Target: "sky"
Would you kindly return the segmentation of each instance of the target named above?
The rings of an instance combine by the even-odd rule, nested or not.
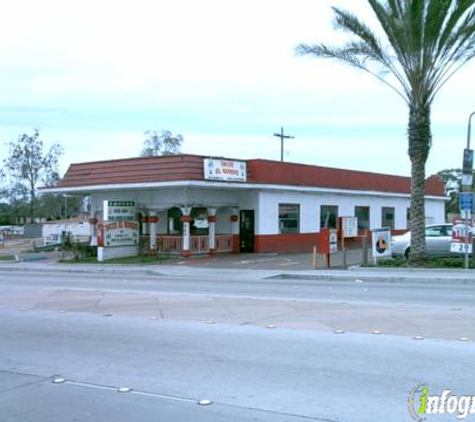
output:
[[[111,0],[19,0],[3,3],[0,18],[0,162],[8,155],[8,143],[16,140],[21,133],[31,133],[37,127],[46,146],[58,141],[64,148],[60,170],[62,175],[71,163],[139,156],[147,131],[166,129],[185,137],[181,152],[242,159],[251,158],[280,160],[280,140],[272,135],[284,126],[286,134],[296,137],[285,142],[285,161],[402,175],[410,175],[406,133],[407,105],[391,90],[370,75],[335,62],[296,56],[294,50],[296,44],[320,42],[340,45],[349,38],[333,28],[331,6],[342,6],[373,23],[367,0],[241,0],[237,2],[222,0],[137,0],[131,1]],[[441,91],[432,109],[433,147],[427,165],[428,176],[446,168],[460,167],[466,142],[468,117],[475,108],[474,63],[464,67]]]

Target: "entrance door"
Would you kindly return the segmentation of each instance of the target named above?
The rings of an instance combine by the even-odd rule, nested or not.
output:
[[[254,251],[255,220],[254,210],[241,210],[240,213],[240,252],[245,253],[253,253]]]

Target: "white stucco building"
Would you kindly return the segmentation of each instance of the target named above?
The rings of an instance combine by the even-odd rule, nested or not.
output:
[[[70,166],[59,187],[45,191],[72,194],[77,193],[91,195],[91,221],[94,225],[104,221],[104,200],[113,204],[133,204],[134,215],[129,218],[139,222],[139,236],[147,240],[149,249],[177,253],[187,256],[192,253],[215,252],[276,252],[309,251],[316,243],[322,227],[338,228],[338,217],[357,216],[360,232],[388,226],[395,232],[407,231],[408,221],[410,179],[406,177],[255,159],[246,161],[189,155],[137,158],[76,164]],[[426,180],[426,215],[428,224],[444,222],[444,185],[438,178],[434,176]]]

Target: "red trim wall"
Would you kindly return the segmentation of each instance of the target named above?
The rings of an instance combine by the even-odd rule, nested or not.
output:
[[[285,253],[312,252],[314,246],[318,246],[320,233],[307,233],[303,234],[289,234],[267,235],[255,235],[255,253]],[[363,236],[355,238],[350,238],[345,241],[346,248],[356,248],[361,247]],[[391,235],[395,235],[404,233],[408,230],[393,230]],[[367,234],[369,241],[371,238],[371,232],[368,230]],[[338,249],[340,250],[341,246],[339,241]]]
[[[317,233],[307,233],[303,234],[289,234],[267,235],[255,235],[255,253],[265,253],[276,252],[280,253],[297,252],[311,252],[313,247],[317,245],[319,234]]]

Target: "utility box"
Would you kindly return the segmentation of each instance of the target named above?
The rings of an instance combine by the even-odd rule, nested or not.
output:
[[[333,229],[322,228],[320,232],[318,247],[318,253],[323,254],[332,254],[338,252],[338,231]]]

